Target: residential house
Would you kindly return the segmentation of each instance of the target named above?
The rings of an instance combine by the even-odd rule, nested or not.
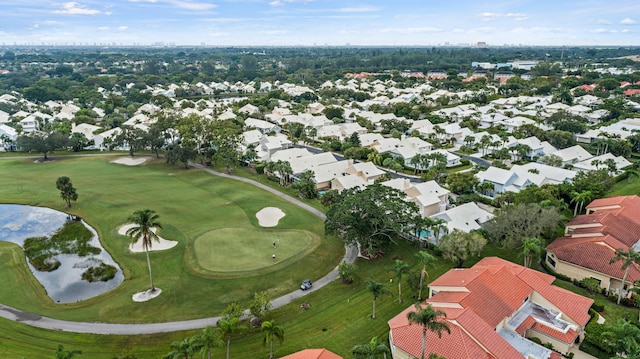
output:
[[[532,162],[524,165],[515,165],[510,169],[507,170],[491,166],[487,170],[479,172],[475,175],[478,179],[480,183],[489,183],[493,185],[493,189],[486,194],[491,197],[495,197],[506,192],[518,192],[532,184],[539,186],[546,184],[557,184],[572,180],[577,175],[575,171],[565,169]]]
[[[368,184],[372,184],[379,178],[387,172],[378,168],[371,162],[355,162],[346,168],[344,172],[350,175],[355,175],[360,177]]]
[[[407,199],[415,203],[418,207],[422,217],[427,217],[445,211],[449,203],[449,199],[450,191],[440,186],[436,181],[430,180],[430,181],[412,184],[409,188],[404,189],[404,193],[407,195]]]
[[[357,175],[347,175],[345,176],[339,177],[331,181],[331,188],[340,192],[344,190],[354,188],[358,188],[362,189],[366,188],[367,184],[363,178]]]
[[[101,151],[105,150],[109,150],[113,147],[111,145],[117,135],[118,136],[122,131],[121,127],[117,127],[97,134],[93,137],[94,143],[95,148],[101,150]]]
[[[353,164],[353,160],[343,160],[319,165],[313,168],[314,176],[314,181],[318,190],[326,190],[331,189],[332,181],[338,178],[342,177],[346,175],[346,169]]]
[[[573,169],[577,171],[592,171],[600,169],[609,169],[607,162],[611,162],[608,160],[613,160],[615,167],[615,171],[609,171],[611,176],[615,176],[621,173],[623,169],[631,165],[632,163],[622,156],[616,156],[611,153],[606,153],[599,156],[596,156],[586,160],[577,163],[573,165]]]
[[[246,104],[238,110],[239,113],[243,113],[251,115],[260,113],[260,109],[256,106],[251,104]]]
[[[273,123],[266,121],[253,118],[247,118],[244,123],[246,128],[254,128],[258,130],[264,134],[275,133],[281,133],[281,127]]]
[[[85,136],[86,139],[90,141],[94,139],[94,132],[95,132],[101,129],[101,127],[85,123],[80,123],[82,124],[77,125],[73,122],[72,125],[71,133],[79,133]]]
[[[470,202],[454,207],[430,216],[432,218],[438,218],[444,220],[447,231],[449,233],[456,229],[466,233],[480,229],[490,220],[494,217],[493,214],[481,208],[475,202]],[[435,233],[428,233],[425,239],[432,243],[437,244],[442,236],[446,233],[443,231],[437,235],[437,238]]]
[[[10,122],[10,116],[7,112],[0,110],[0,124],[2,124]]]
[[[25,133],[30,133],[39,130],[40,126],[40,121],[35,117],[31,115],[21,120],[19,123],[22,128],[22,132]]]
[[[593,156],[580,145],[576,145],[574,146],[559,150],[551,154],[561,157],[563,166],[566,165],[573,165],[579,162],[591,159]]]
[[[640,251],[640,216],[640,197],[634,196],[619,196],[594,200],[586,206],[586,214],[576,216],[565,225],[565,236],[556,239],[546,247],[546,263],[555,271],[576,280],[581,280],[585,278],[594,278],[599,282],[601,287],[612,293],[619,293],[627,290],[629,286],[636,281],[640,280],[640,265],[634,262],[630,265],[626,284],[622,283],[625,270],[621,261],[611,263],[617,249],[627,251],[631,248]]]
[[[510,359],[561,359],[560,353],[567,355],[578,347],[584,336],[584,327],[590,319],[588,311],[594,301],[551,284],[556,279],[551,275],[521,266],[496,257],[486,257],[471,268],[453,268],[429,284],[429,298],[422,303],[447,314],[441,320],[448,325],[450,332],[444,331],[440,334],[427,330],[426,352],[451,359],[474,359],[481,358]],[[405,359],[421,357],[423,327],[409,322],[407,315],[416,308],[412,305],[387,322],[390,328],[389,339],[393,359]],[[531,340],[537,338],[544,343],[551,343],[558,353]]]
[[[16,141],[18,136],[17,131],[13,128],[4,124],[0,124],[0,150],[5,151],[16,150]]]
[[[282,359],[342,359],[344,358],[328,350],[323,348],[324,349],[307,349],[279,358]]]

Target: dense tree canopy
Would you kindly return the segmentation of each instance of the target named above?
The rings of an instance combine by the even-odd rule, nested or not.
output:
[[[402,233],[409,233],[413,225],[417,223],[418,209],[414,203],[406,201],[404,192],[379,184],[372,184],[363,189],[358,188],[345,190],[340,194],[340,198],[331,206],[327,213],[327,219],[325,225],[326,233],[339,236],[347,244],[358,244],[365,255],[372,256],[383,254],[388,245],[395,242],[396,238]]]

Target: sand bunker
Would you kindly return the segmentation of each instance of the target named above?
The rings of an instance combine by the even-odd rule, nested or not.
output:
[[[164,250],[172,248],[178,244],[178,241],[167,240],[159,236],[159,242],[153,241],[151,247],[148,249],[151,251],[155,251]],[[138,240],[135,244],[130,244],[129,249],[133,252],[143,252],[144,250],[142,246],[142,240]],[[128,230],[134,226],[134,224],[125,224],[118,229],[118,234],[125,235]],[[156,233],[156,229],[152,228],[152,232]]]
[[[256,213],[256,216],[259,222],[259,225],[263,227],[274,227],[278,225],[279,220],[285,216],[285,214],[280,208],[274,207],[265,207]]]
[[[158,288],[154,288],[156,289],[152,292],[151,289],[146,290],[146,291],[135,293],[132,297],[133,301],[136,302],[144,302],[154,298],[160,295],[162,291],[162,290]]]
[[[139,165],[145,162],[148,159],[145,157],[122,157],[112,161],[110,162],[114,163],[121,164],[129,166],[134,166]]]

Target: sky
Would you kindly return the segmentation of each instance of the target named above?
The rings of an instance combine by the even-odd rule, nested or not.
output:
[[[517,45],[590,46],[598,45],[619,46],[640,46],[640,0],[612,0],[606,1],[584,0],[496,0],[492,1],[474,0],[88,0],[66,1],[28,0],[2,0],[0,14],[0,45],[145,45],[270,46],[436,46],[485,43],[489,46]]]

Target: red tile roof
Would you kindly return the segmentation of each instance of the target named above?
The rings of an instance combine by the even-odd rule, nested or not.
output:
[[[559,260],[602,273],[614,278],[622,279],[624,272],[621,261],[610,265],[610,261],[615,255],[615,249],[622,249],[626,250],[634,246],[640,238],[640,197],[635,196],[619,196],[594,200],[587,205],[587,209],[594,212],[590,214],[577,216],[567,223],[567,227],[589,224],[600,224],[600,226],[591,228],[581,228],[575,229],[566,236],[555,240],[546,248],[554,253]],[[631,282],[640,279],[640,266],[634,263],[629,272],[627,279]]]
[[[555,329],[537,322],[533,325],[532,329],[552,337],[557,339],[565,343],[570,344],[574,342],[577,337],[579,333],[571,328],[565,333],[555,330]]]
[[[282,359],[343,359],[342,357],[326,349],[306,349],[280,358]]]
[[[520,325],[516,330],[516,331],[520,336],[524,336],[527,330],[531,328],[536,322],[536,321],[533,317],[529,315]]]
[[[434,333],[428,333],[427,343],[428,353],[436,353],[449,359],[486,358],[522,358],[522,355],[495,331],[498,324],[515,313],[534,291],[543,297],[565,316],[582,326],[589,320],[588,309],[593,301],[552,285],[554,277],[507,261],[496,257],[487,257],[469,269],[452,269],[431,283],[430,288],[438,292],[433,297],[425,301],[436,309],[444,311],[447,315],[446,319],[451,329],[451,334],[444,333],[441,339]],[[390,327],[393,345],[416,357],[421,356],[422,330],[420,326],[408,324],[407,313],[414,311],[414,307],[409,307],[388,322]],[[527,318],[517,330],[521,334],[535,324],[533,318]],[[450,306],[462,306],[454,309]]]
[[[640,94],[640,89],[627,89],[622,93],[627,96],[631,96],[635,95]]]

